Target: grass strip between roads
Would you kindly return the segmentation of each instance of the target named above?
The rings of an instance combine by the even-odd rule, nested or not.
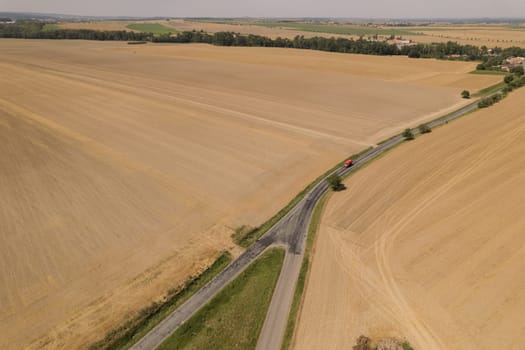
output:
[[[476,70],[469,72],[469,74],[488,75],[504,75],[508,74],[507,72],[494,70]]]
[[[285,254],[285,250],[281,248],[274,248],[266,251],[243,271],[240,275],[231,282],[186,322],[179,327],[158,349],[162,350],[189,349],[212,349],[216,350],[243,349],[255,349],[259,335],[264,323],[267,311],[271,301],[276,284],[280,274]]]
[[[236,230],[236,232],[231,236],[235,243],[244,248],[247,248],[263,235],[274,225],[288,213],[296,204],[302,200],[309,191],[321,181],[322,181],[330,174],[342,166],[345,160],[343,160],[317,178],[291,200],[287,205],[271,218],[258,227],[252,229],[246,232],[242,227]],[[354,159],[373,148],[371,147],[363,150],[358,153],[352,155],[347,158]]]
[[[230,252],[223,252],[205,271],[198,275],[191,277],[180,286],[169,291],[162,302],[154,303],[140,311],[133,319],[127,321],[120,326],[107,333],[103,339],[93,344],[88,348],[91,350],[107,350],[128,349],[139,340],[166,317],[188,299],[233,261]]]

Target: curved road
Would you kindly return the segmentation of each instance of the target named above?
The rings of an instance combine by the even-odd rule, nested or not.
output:
[[[280,349],[293,297],[303,258],[305,241],[311,216],[318,201],[328,188],[326,181],[321,181],[312,188],[309,193],[279,221],[258,240],[244,252],[226,268],[148,333],[130,349],[135,350],[154,350],[183,323],[188,319],[240,273],[264,251],[271,246],[286,246],[287,250],[283,265],[261,333],[258,340],[257,350],[276,350]],[[347,174],[405,140],[402,136],[398,135],[364,153],[354,161],[353,167],[336,169],[335,173],[342,176]],[[427,123],[432,128],[445,124],[478,108],[476,101],[448,115]],[[416,128],[411,131],[416,135],[420,132]]]

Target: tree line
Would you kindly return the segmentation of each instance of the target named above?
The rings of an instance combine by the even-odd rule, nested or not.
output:
[[[0,24],[0,38],[7,38],[40,39],[57,39],[88,40],[100,40],[129,41],[151,41],[153,36],[151,33],[139,33],[128,31],[101,31],[85,29],[45,29],[45,23],[32,21],[20,21],[14,24]]]
[[[500,64],[504,58],[512,56],[525,56],[525,49],[519,47],[501,48],[495,48],[491,51],[485,46],[480,47],[472,45],[462,45],[455,42],[418,44],[409,46],[398,47],[385,41],[368,40],[363,38],[356,39],[316,37],[306,38],[302,36],[297,36],[292,39],[278,37],[274,39],[258,35],[243,35],[231,32],[219,32],[211,34],[201,31],[180,32],[176,35],[164,35],[153,37],[152,41],[157,42],[192,43],[206,43],[221,46],[243,46],[291,48],[316,50],[333,52],[378,55],[400,55],[417,58],[454,59],[476,61],[482,61],[481,65],[487,66]]]
[[[143,41],[173,43],[204,43],[221,46],[277,47],[316,50],[333,52],[378,55],[400,55],[417,58],[455,59],[460,60],[481,61],[477,69],[489,69],[500,64],[504,58],[511,56],[525,56],[525,49],[517,47],[505,48],[494,48],[491,52],[486,46],[462,45],[455,42],[439,43],[428,43],[399,47],[384,41],[369,40],[362,38],[357,39],[316,37],[306,38],[300,35],[292,39],[279,37],[275,39],[253,34],[246,35],[230,32],[219,32],[212,34],[201,31],[190,31],[180,32],[175,35],[155,35],[151,33],[139,33],[128,31],[101,31],[82,29],[45,29],[45,24],[41,22],[27,21],[14,24],[0,24],[0,37],[7,38],[52,39],[118,40],[125,41]]]

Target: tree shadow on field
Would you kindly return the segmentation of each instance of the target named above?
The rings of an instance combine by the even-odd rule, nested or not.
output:
[[[339,192],[344,191],[348,188],[342,183],[341,182],[338,186],[334,187],[332,187],[332,188],[334,192]]]

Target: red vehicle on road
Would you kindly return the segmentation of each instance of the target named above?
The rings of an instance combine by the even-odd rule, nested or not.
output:
[[[346,168],[347,168],[353,165],[353,160],[351,159],[349,159],[345,161],[344,166]]]

